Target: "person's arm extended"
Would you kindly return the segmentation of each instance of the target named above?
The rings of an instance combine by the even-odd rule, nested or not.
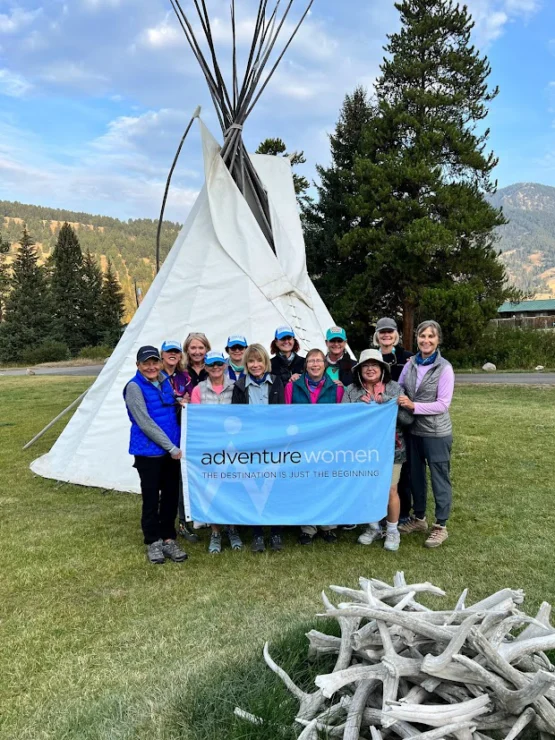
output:
[[[125,392],[125,400],[127,407],[133,418],[143,433],[156,444],[161,447],[172,455],[176,454],[180,450],[171,441],[164,431],[155,423],[148,413],[143,394],[138,384],[130,381]]]
[[[439,379],[437,393],[437,400],[433,402],[423,403],[414,403],[414,415],[437,415],[447,412],[451,403],[453,395],[455,378],[453,369],[451,365],[447,365],[442,372]]]

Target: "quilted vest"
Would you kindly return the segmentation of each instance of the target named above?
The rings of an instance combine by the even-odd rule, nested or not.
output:
[[[450,364],[438,351],[436,360],[424,376],[420,385],[416,391],[417,369],[414,357],[409,360],[409,368],[404,380],[404,387],[407,395],[414,403],[431,403],[437,401],[437,393],[440,376],[444,368]],[[452,425],[450,415],[448,411],[441,414],[433,415],[415,415],[410,431],[412,435],[427,437],[445,437],[452,434]]]
[[[293,404],[308,404],[312,403],[310,393],[306,384],[304,373],[297,381],[293,382],[292,401]],[[337,386],[326,373],[324,376],[325,381],[316,402],[318,404],[337,403]]]
[[[210,379],[207,379],[199,383],[201,402],[201,404],[210,404],[214,405],[223,404],[231,404],[232,395],[233,393],[234,383],[225,372],[223,377],[224,383],[224,387],[220,395],[213,390]]]
[[[156,424],[163,430],[174,445],[180,447],[180,429],[175,399],[169,379],[165,379],[158,388],[145,378],[138,370],[135,376],[130,382],[136,383],[141,388],[149,415]],[[128,415],[131,422],[131,429],[129,451],[130,455],[153,457],[165,455],[167,451],[148,438],[137,424],[128,409]]]

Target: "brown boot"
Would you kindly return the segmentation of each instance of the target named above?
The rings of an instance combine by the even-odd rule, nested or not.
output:
[[[411,517],[408,521],[398,526],[398,529],[401,534],[407,534],[417,532],[428,532],[428,527],[426,518],[420,519],[415,517]]]
[[[424,544],[425,547],[429,548],[433,548],[441,546],[448,537],[446,526],[442,526],[438,524],[434,524],[429,535]]]

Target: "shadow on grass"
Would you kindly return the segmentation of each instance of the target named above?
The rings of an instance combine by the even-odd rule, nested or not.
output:
[[[261,645],[245,661],[222,665],[217,674],[213,673],[193,682],[183,696],[178,699],[168,717],[164,736],[182,740],[214,740],[219,737],[228,740],[295,740],[303,728],[294,722],[299,705],[281,681],[265,664]],[[270,643],[270,654],[277,664],[284,668],[298,686],[309,694],[317,689],[313,681],[318,674],[331,672],[338,656],[326,656],[313,661],[308,660],[308,641],[305,634],[311,629],[319,629],[328,634],[340,635],[339,628],[334,620],[322,620],[317,623],[304,623],[290,630],[280,638]],[[257,726],[234,715],[235,706],[263,719],[263,724]]]

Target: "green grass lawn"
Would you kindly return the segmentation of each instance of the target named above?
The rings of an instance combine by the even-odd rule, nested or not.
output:
[[[90,384],[91,378],[32,377],[0,378],[0,737],[13,739],[118,738],[208,740],[249,737],[230,717],[233,707],[228,688],[219,695],[217,688],[235,677],[244,684],[256,674],[273,679],[260,656],[265,639],[277,644],[292,629],[298,642],[299,626],[317,622],[312,616],[321,609],[320,590],[332,583],[353,586],[361,575],[390,580],[396,570],[403,569],[408,580],[430,580],[448,591],[447,602],[452,605],[464,587],[470,587],[470,598],[478,599],[503,586],[523,587],[527,592],[526,609],[533,612],[543,600],[555,601],[555,581],[552,575],[554,527],[552,446],[555,438],[555,388],[475,387],[458,388],[453,406],[455,437],[453,468],[455,499],[448,543],[436,552],[422,548],[423,537],[406,538],[397,554],[384,552],[380,546],[363,547],[356,544],[356,532],[343,533],[338,545],[295,546],[293,532],[282,554],[224,551],[220,557],[208,557],[206,532],[201,543],[188,547],[190,558],[186,564],[149,565],[145,559],[139,525],[139,497],[64,485],[32,476],[28,462],[49,449],[61,429],[53,429],[25,454],[20,447]],[[229,721],[229,730],[215,732],[209,718],[218,713]]]

